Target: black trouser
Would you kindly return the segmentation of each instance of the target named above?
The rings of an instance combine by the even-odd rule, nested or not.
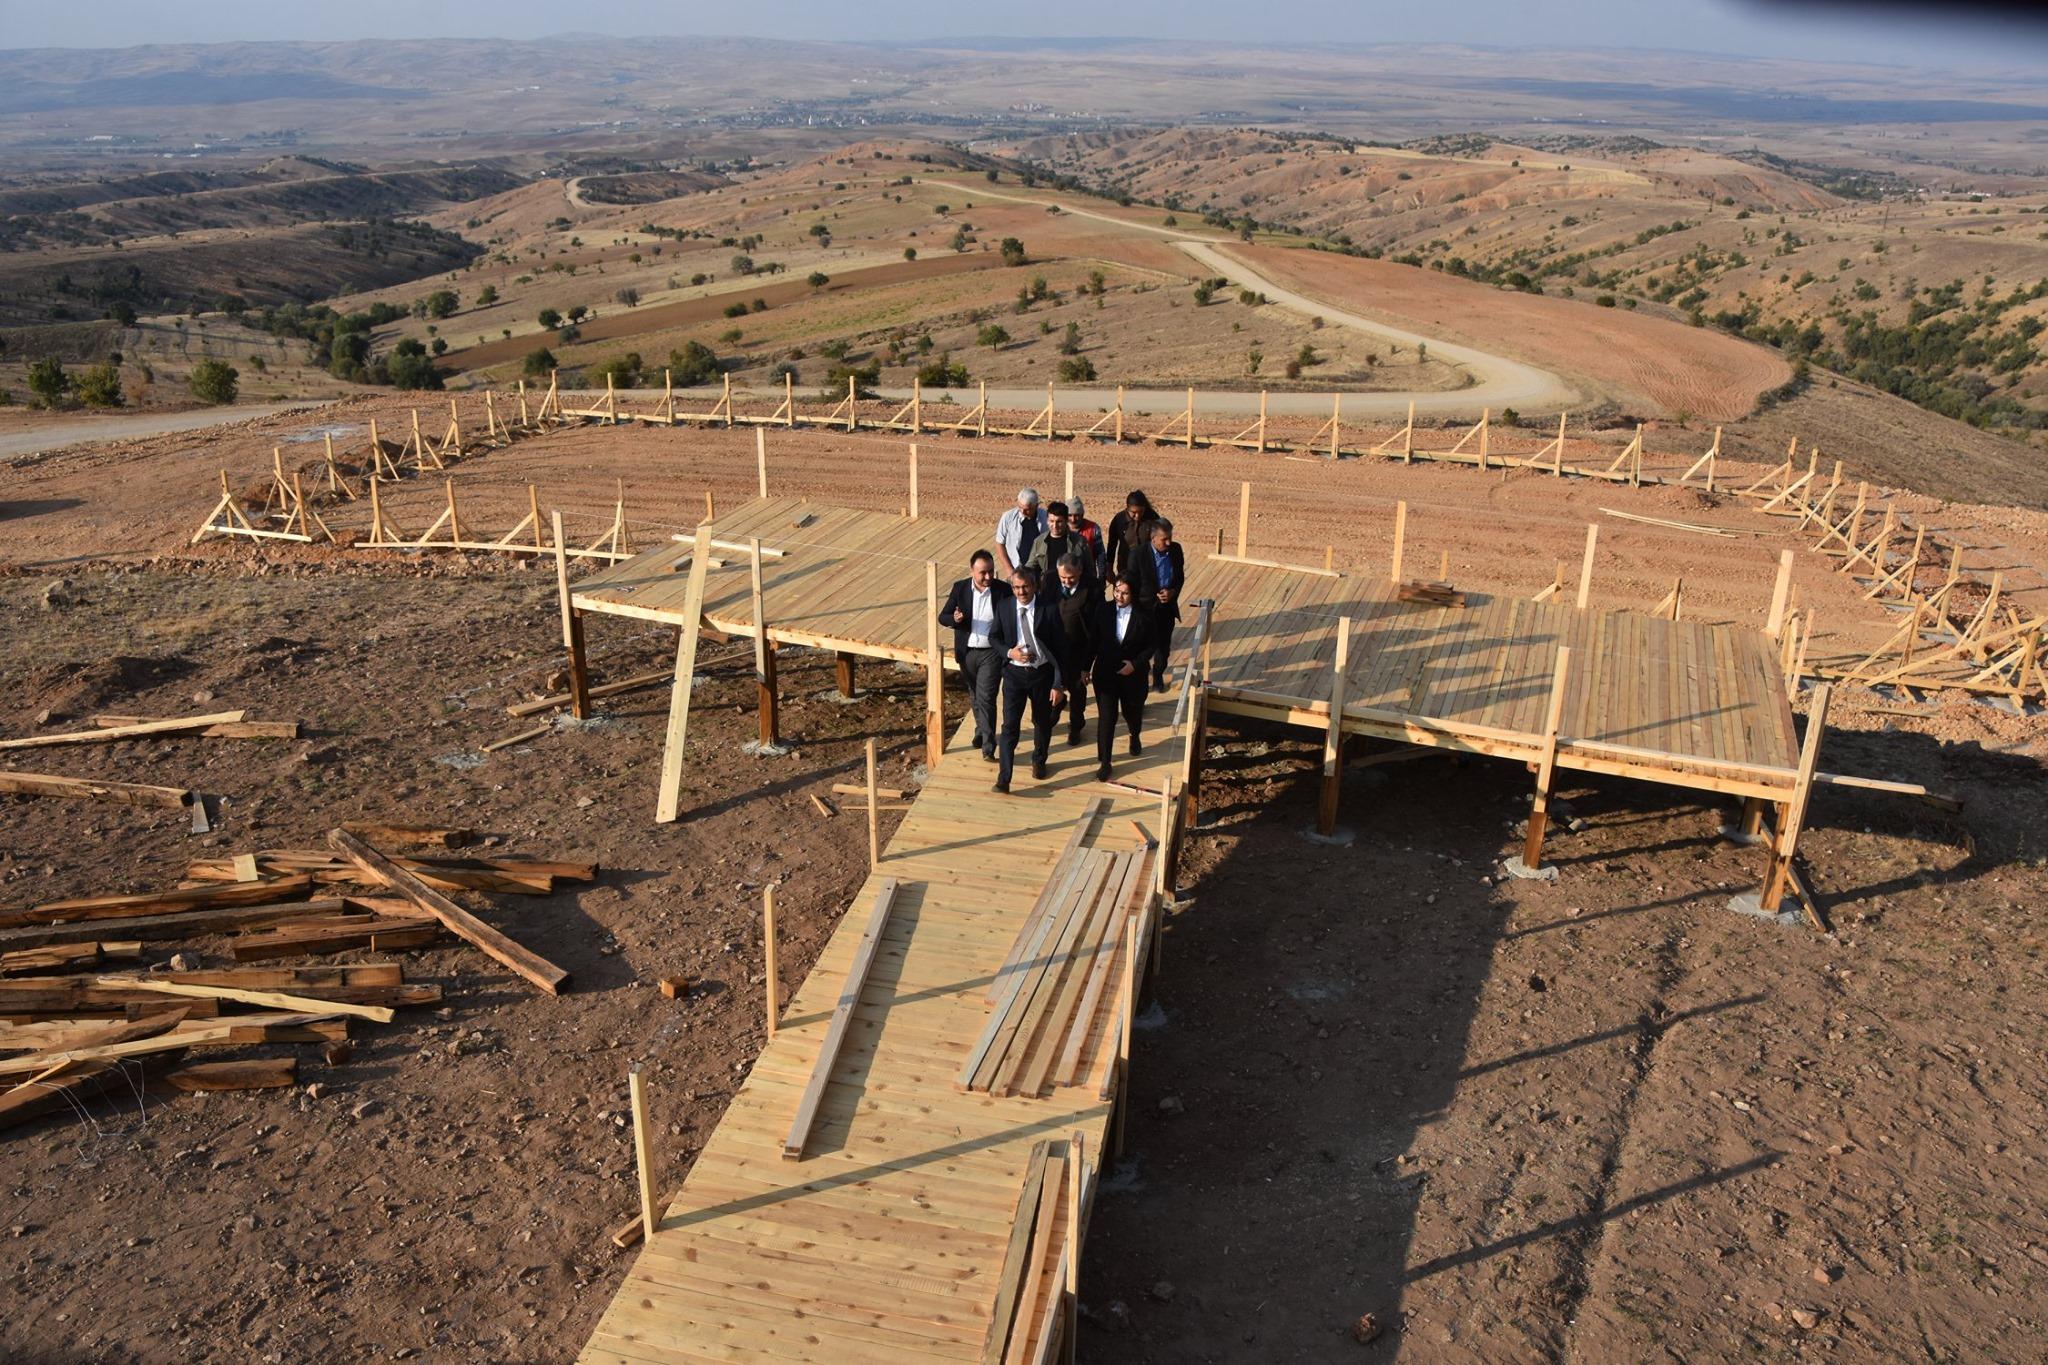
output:
[[[1150,667],[1153,678],[1163,679],[1172,649],[1172,639],[1176,619],[1164,612],[1157,612],[1154,616],[1154,625],[1157,641],[1153,648],[1150,660]]]
[[[1051,664],[1027,667],[1006,661],[1002,670],[1003,731],[999,748],[998,782],[1006,786],[1011,779],[1023,714],[1028,699],[1032,715],[1033,733],[1032,760],[1034,768],[1044,765],[1049,759],[1053,726],[1053,713],[1051,699],[1054,671]]]
[[[1004,662],[1002,652],[992,647],[966,649],[962,683],[969,690],[978,746],[985,754],[994,752],[997,742],[997,700]]]
[[[1086,719],[1088,696],[1088,674],[1081,671],[1078,663],[1062,703],[1053,708],[1052,715],[1055,725],[1064,715],[1069,721],[1069,731],[1072,736],[1078,737]]]
[[[1107,680],[1098,678],[1098,709],[1096,747],[1099,768],[1110,766],[1117,715],[1120,711],[1132,743],[1139,742],[1147,679],[1141,663],[1135,663],[1132,674],[1115,676]]]

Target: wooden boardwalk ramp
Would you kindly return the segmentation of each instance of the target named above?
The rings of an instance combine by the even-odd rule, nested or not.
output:
[[[1150,957],[1157,922],[1156,857],[1134,829],[1160,836],[1161,799],[1096,783],[1093,739],[1073,749],[1056,740],[1050,780],[1034,783],[1022,767],[1007,798],[990,791],[994,771],[968,746],[963,728],[919,795],[629,1273],[580,1358],[587,1362],[782,1361],[869,1362],[1046,1360],[1067,1325],[1064,1297],[1074,1209],[1086,1210],[1113,1107],[1127,977]],[[1144,756],[1117,755],[1116,780],[1156,792],[1179,768],[1184,743],[1168,736],[1173,697],[1148,706]],[[1004,1050],[1026,1063],[1004,1068],[1028,1079],[1044,1072],[1040,1095],[966,1087],[977,1053],[1000,1060]],[[814,1070],[830,1040],[837,1056],[814,1090]],[[1124,898],[1103,890],[1114,868],[1128,873]],[[817,1095],[815,1117],[801,1124],[807,1094]]]

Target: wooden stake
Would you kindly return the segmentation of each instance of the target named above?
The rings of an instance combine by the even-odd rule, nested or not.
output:
[[[1317,826],[1320,834],[1327,837],[1334,832],[1341,779],[1343,745],[1342,718],[1345,703],[1351,618],[1345,615],[1338,621],[1329,705],[1329,722],[1326,732],[1323,760],[1323,773],[1319,797]]]
[[[776,930],[775,925],[775,883],[769,882],[763,887],[763,934],[765,965],[766,1035],[771,1039],[775,1036],[779,1018]]]
[[[1778,638],[1783,626],[1788,600],[1794,557],[1794,552],[1788,549],[1781,552],[1767,621],[1766,634],[1774,639]]]
[[[1588,525],[1576,602],[1576,607],[1581,610],[1587,607],[1589,601],[1599,524],[1589,523]]]
[[[877,761],[875,741],[871,738],[865,742],[865,779],[867,803],[867,820],[871,870],[879,867],[879,815],[877,785]]]
[[[1405,500],[1397,501],[1392,552],[1389,579],[1390,583],[1398,584],[1401,580],[1407,510]]]
[[[918,448],[915,442],[908,446],[909,496],[909,517],[914,520],[920,517],[920,502]]]
[[[555,509],[551,514],[559,600],[564,644],[569,656],[570,688],[573,716],[579,720],[588,718],[590,705],[583,625],[580,612],[573,606],[568,579],[568,566],[561,514]]]
[[[660,823],[672,822],[678,814],[684,749],[706,580],[711,552],[709,520],[697,527],[684,606],[684,618],[679,634],[675,679],[665,741],[656,819]]]
[[[1769,869],[1760,899],[1760,908],[1767,912],[1776,912],[1790,883],[1797,841],[1802,829],[1813,782],[1818,750],[1825,727],[1827,711],[1831,700],[1832,685],[1824,683],[1816,688],[1809,711],[1807,730],[1803,740],[1797,775],[1792,793],[1782,810],[1780,826],[1776,833]]]
[[[651,1244],[659,1224],[659,1217],[655,1202],[651,1128],[642,1081],[642,1065],[636,1061],[629,1066],[629,1090],[644,1239]]]
[[[1559,736],[1569,672],[1570,647],[1559,646],[1557,653],[1553,682],[1546,715],[1542,752],[1537,764],[1536,783],[1523,857],[1524,865],[1533,872],[1540,867],[1542,845],[1547,825],[1547,812],[1554,782]]]
[[[945,746],[943,699],[943,661],[938,620],[937,562],[927,561],[926,645],[927,665],[926,708],[926,730],[927,768],[933,768],[942,760]]]
[[[775,647],[769,639],[763,599],[761,542],[758,537],[749,537],[750,596],[754,630],[754,653],[757,681],[760,744],[766,749],[779,746],[779,700],[777,683]]]
[[[765,444],[765,428],[756,427],[757,478],[757,496],[765,500],[769,496]]]

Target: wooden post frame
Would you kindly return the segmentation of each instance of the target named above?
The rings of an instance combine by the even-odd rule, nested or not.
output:
[[[1794,556],[1794,551],[1787,549],[1780,554],[1766,628],[1766,634],[1774,639],[1779,637],[1783,627],[1788,603]]]
[[[554,509],[551,514],[558,589],[564,644],[569,656],[570,691],[573,715],[577,720],[588,719],[590,703],[583,623],[580,612],[574,607],[569,587],[566,551],[561,513]]]
[[[1522,860],[1526,869],[1532,873],[1541,867],[1541,853],[1554,781],[1561,726],[1568,683],[1571,651],[1568,646],[1560,646],[1557,651],[1554,675],[1546,713],[1541,754],[1537,764],[1535,787]]]
[[[1588,523],[1586,538],[1576,600],[1576,608],[1582,610],[1588,607],[1599,527],[1597,523]]]
[[[1404,499],[1396,503],[1392,551],[1391,555],[1389,579],[1390,583],[1398,584],[1401,580],[1407,515],[1407,505]]]
[[[879,867],[879,810],[877,786],[877,758],[875,741],[870,737],[865,743],[865,780],[867,807],[867,823],[871,870]]]
[[[1236,545],[1236,555],[1241,558],[1247,557],[1252,483],[1243,480],[1240,487],[1240,499]]]
[[[1794,787],[1782,810],[1772,846],[1768,870],[1759,900],[1760,909],[1768,913],[1776,913],[1792,880],[1792,861],[1803,825],[1813,783],[1819,748],[1831,699],[1832,684],[1823,683],[1816,688],[1809,711]]]

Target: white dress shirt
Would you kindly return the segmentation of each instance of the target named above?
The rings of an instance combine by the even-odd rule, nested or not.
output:
[[[1119,642],[1123,641],[1135,607],[1119,605],[1115,608],[1116,620],[1116,637]]]
[[[1051,662],[1042,654],[1036,635],[1033,605],[1020,602],[1015,603],[1018,614],[1017,644],[1027,657],[1026,667],[1036,667]]]
[[[968,644],[969,649],[989,648],[994,620],[992,588],[973,587],[970,614],[970,626]]]

